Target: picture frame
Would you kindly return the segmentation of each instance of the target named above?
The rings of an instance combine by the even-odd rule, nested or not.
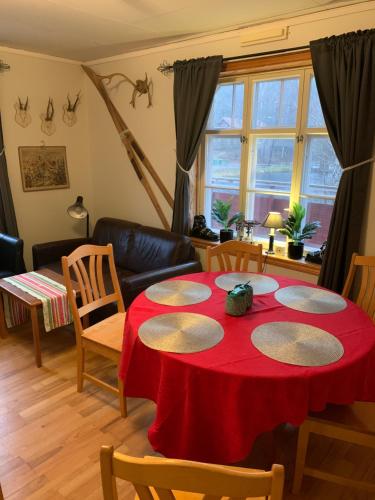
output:
[[[70,187],[65,146],[46,146],[20,146],[18,150],[23,189],[24,192],[57,189],[65,189]]]

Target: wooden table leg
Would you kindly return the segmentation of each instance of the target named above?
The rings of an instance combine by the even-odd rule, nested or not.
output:
[[[4,305],[3,300],[2,293],[0,293],[0,337],[2,338],[6,338],[7,336],[7,329],[5,319],[4,309]]]
[[[40,331],[39,327],[37,307],[30,307],[31,320],[32,326],[33,337],[34,345],[35,359],[37,367],[41,367],[42,365],[41,353],[40,342]]]

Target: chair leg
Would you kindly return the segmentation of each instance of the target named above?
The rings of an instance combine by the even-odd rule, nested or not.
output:
[[[292,492],[294,494],[299,494],[301,487],[305,465],[307,451],[310,429],[308,421],[306,421],[300,426],[299,431],[298,438],[296,459]]]
[[[7,330],[5,318],[4,308],[4,304],[2,295],[0,292],[0,337],[2,338],[6,338],[7,336]],[[0,499],[1,500],[1,496]]]
[[[83,376],[85,361],[85,352],[84,348],[80,347],[77,347],[77,392],[82,392],[83,388]]]
[[[120,413],[123,418],[126,418],[127,416],[127,407],[126,398],[124,394],[124,385],[123,381],[119,378],[118,379],[119,401],[120,405]]]

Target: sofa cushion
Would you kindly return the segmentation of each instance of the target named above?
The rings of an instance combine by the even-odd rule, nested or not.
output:
[[[134,236],[134,229],[140,228],[140,224],[128,221],[111,218],[101,218],[96,223],[92,239],[92,243],[96,245],[107,245],[108,243],[112,243],[114,252],[114,257],[116,266],[120,266],[122,268],[128,268],[127,259],[128,248]]]
[[[134,232],[133,236],[128,242],[124,267],[136,273],[144,272],[175,265],[187,261],[189,258],[191,250],[191,243],[190,239],[179,234],[155,228],[144,226],[140,226]]]
[[[46,264],[48,265],[43,266],[43,268],[46,268],[51,270],[61,275],[63,274],[62,269],[61,260],[59,260]]]
[[[119,283],[121,290],[124,286],[125,281],[126,283],[126,279],[134,275],[134,273],[128,270],[127,270],[117,267],[116,270],[117,275],[119,282]],[[104,282],[107,292],[111,292],[113,291],[113,287],[111,287],[111,279],[109,270],[107,266],[106,265],[106,269],[103,269],[103,276]]]

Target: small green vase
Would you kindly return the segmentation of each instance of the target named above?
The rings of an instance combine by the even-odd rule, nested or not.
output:
[[[233,290],[229,291],[226,298],[226,305],[225,310],[227,314],[234,316],[239,316],[244,315],[247,311],[252,305],[253,299],[253,288],[248,284],[240,284],[235,286]]]

